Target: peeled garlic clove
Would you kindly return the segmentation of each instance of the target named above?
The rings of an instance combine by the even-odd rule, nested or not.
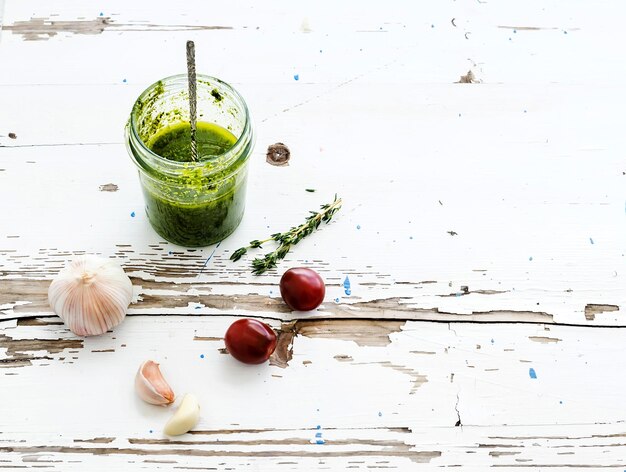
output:
[[[171,436],[181,435],[186,433],[196,426],[199,420],[199,415],[200,409],[197,398],[191,394],[186,394],[177,410],[165,426],[164,433]]]
[[[151,360],[147,360],[141,365],[135,377],[135,389],[140,398],[150,404],[166,406],[174,402],[175,397],[174,393],[164,378],[158,366],[160,365]]]
[[[68,326],[71,331],[78,335],[85,336],[102,334],[122,322],[132,298],[132,283],[121,267],[111,260],[92,255],[85,255],[75,259],[57,275],[49,287],[48,294],[49,303],[53,310]]]

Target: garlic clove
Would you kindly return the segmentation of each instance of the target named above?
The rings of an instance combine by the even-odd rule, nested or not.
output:
[[[196,426],[199,420],[200,409],[197,398],[191,394],[186,394],[177,410],[164,427],[164,433],[171,436],[181,435],[186,433]]]
[[[164,378],[159,368],[159,364],[151,360],[148,360],[141,364],[135,378],[135,388],[138,396],[148,403],[156,405],[166,406],[174,402],[175,397],[174,393]]]
[[[102,334],[121,323],[125,316],[128,307],[132,299],[132,283],[121,267],[111,260],[92,255],[85,255],[75,259],[62,270],[50,285],[48,292],[49,303],[53,310],[68,326],[71,331],[78,335],[85,336]]]

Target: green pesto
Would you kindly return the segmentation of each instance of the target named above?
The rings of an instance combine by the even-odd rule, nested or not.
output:
[[[160,112],[155,118],[145,111],[150,110],[161,97],[164,93],[164,86],[162,81],[158,81],[150,92],[144,97],[139,98],[136,102],[133,109],[133,114],[140,118],[137,128],[140,132],[140,137],[144,142],[148,140],[149,137],[154,135],[156,131],[160,128],[164,113]]]
[[[212,88],[211,94],[216,102],[220,102],[223,100],[223,96],[220,93],[215,87],[213,90]]]
[[[188,122],[180,122],[162,129],[151,138],[147,145],[154,153],[173,161],[182,162],[191,162],[191,130]],[[218,125],[212,123],[198,122],[196,132],[198,156],[200,160],[221,155],[230,149],[236,143],[236,138],[232,133]]]
[[[167,240],[183,246],[192,247],[205,246],[222,240],[235,230],[243,214],[245,198],[245,169],[238,173],[238,169],[242,163],[238,160],[232,165],[217,174],[210,172],[211,168],[220,164],[218,156],[228,151],[236,142],[236,137],[225,129],[215,124],[203,122],[197,122],[197,139],[200,162],[205,164],[200,166],[191,162],[190,141],[190,126],[188,122],[180,122],[158,131],[147,144],[153,152],[172,161],[188,163],[190,167],[183,170],[180,180],[173,182],[163,178],[160,184],[143,186],[148,218],[156,231]]]

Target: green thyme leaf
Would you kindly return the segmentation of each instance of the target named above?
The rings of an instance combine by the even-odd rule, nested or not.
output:
[[[248,249],[257,248],[261,248],[263,244],[272,241],[278,243],[278,247],[273,251],[261,257],[255,258],[252,262],[252,272],[256,275],[260,275],[269,270],[276,267],[278,262],[284,258],[289,252],[293,246],[320,227],[321,222],[329,223],[333,217],[342,205],[342,201],[336,194],[333,202],[321,206],[321,211],[310,211],[303,224],[293,227],[285,233],[275,233],[265,240],[254,240],[250,242],[248,246],[240,248],[233,252],[230,258],[232,261],[236,261],[246,254]]]

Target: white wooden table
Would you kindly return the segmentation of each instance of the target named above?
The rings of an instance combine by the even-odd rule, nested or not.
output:
[[[286,2],[92,2],[5,0],[0,47],[0,470],[43,468],[56,471],[165,470],[432,470],[455,466],[467,470],[626,470],[625,319],[626,178],[624,22],[625,2],[558,1]],[[151,82],[185,70],[184,45],[187,38],[196,41],[198,70],[230,82],[245,96],[256,122],[257,142],[252,161],[246,214],[240,228],[218,246],[189,251],[161,241],[146,221],[138,179],[123,142],[123,128],[135,98]],[[82,339],[68,331],[47,305],[47,284],[74,254],[93,253],[116,259],[132,278],[136,295],[125,322],[104,336]],[[258,277],[250,275],[249,258],[233,264],[228,255],[246,242],[299,223],[307,212],[332,199],[336,191],[346,203],[333,222],[302,242],[274,272]],[[203,418],[194,432],[171,441],[160,432],[171,411],[143,404],[133,393],[133,377],[140,362],[156,359],[177,393],[192,392],[200,397]],[[238,317],[257,317],[281,331],[279,347],[270,365],[244,366],[222,352],[224,330]],[[279,297],[278,281],[284,269],[295,266],[313,267],[327,280],[326,302],[312,315],[291,314]],[[267,145],[281,141],[292,149],[291,165],[279,169],[264,162]],[[478,83],[455,83],[471,69]]]

